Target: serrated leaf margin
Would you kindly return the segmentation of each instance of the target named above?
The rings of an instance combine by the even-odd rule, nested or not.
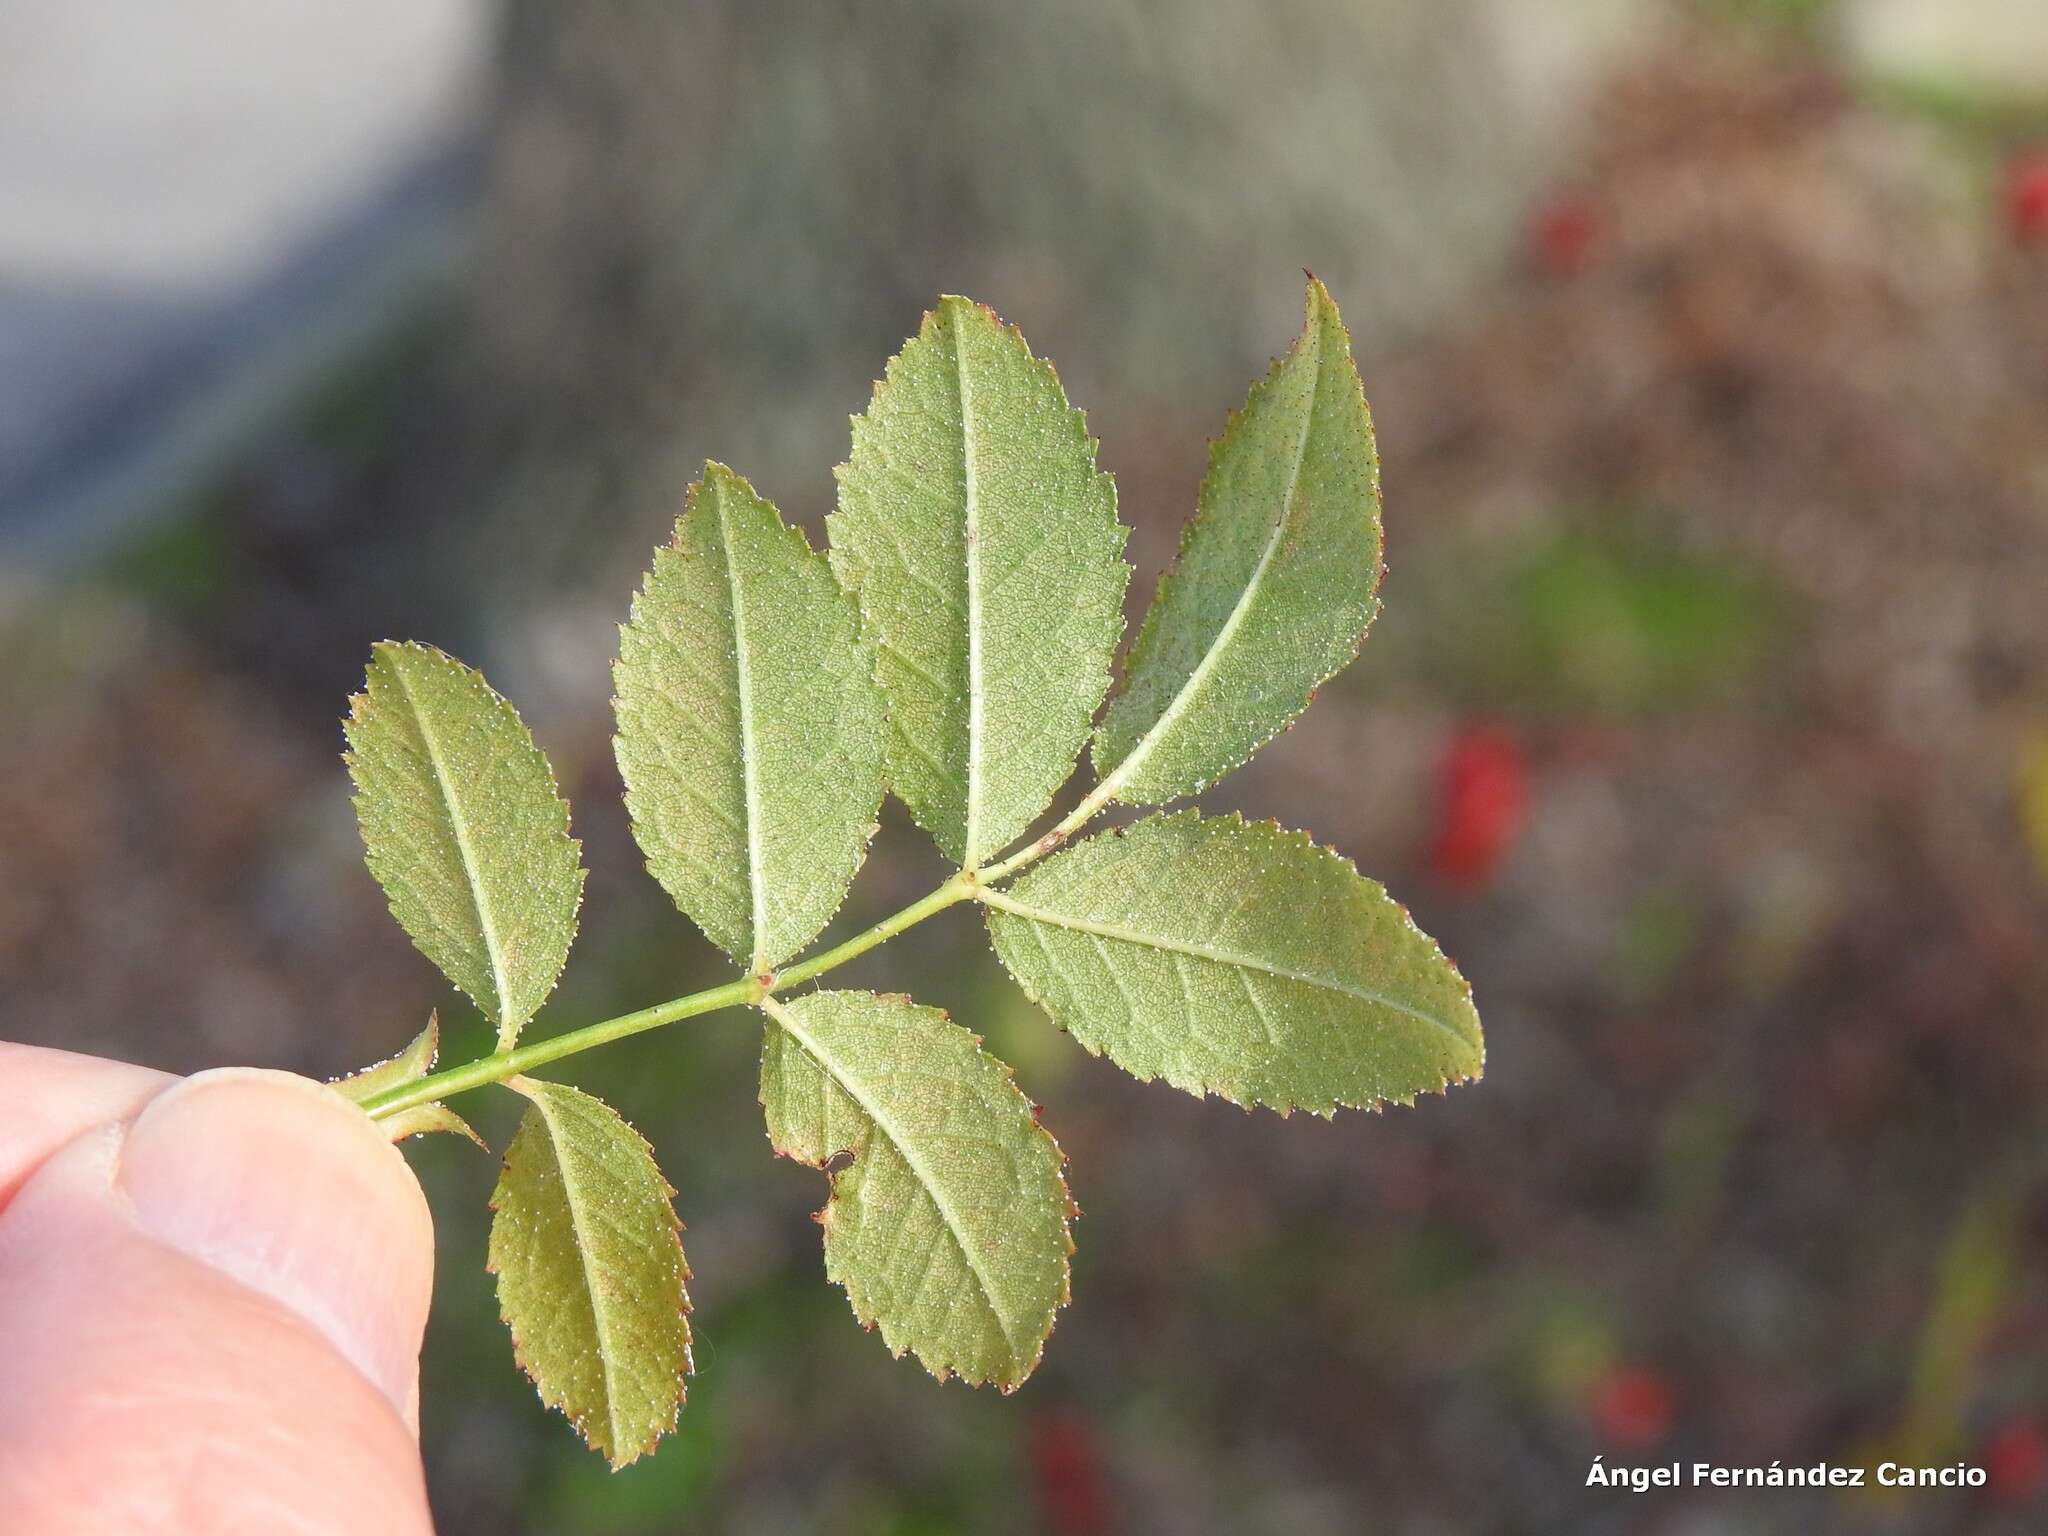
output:
[[[637,1142],[654,1171],[660,1188],[670,1238],[674,1243],[679,1268],[680,1314],[683,1320],[682,1354],[675,1380],[675,1398],[668,1424],[656,1428],[644,1444],[621,1448],[610,1434],[602,1447],[586,1423],[587,1414],[572,1410],[561,1393],[552,1394],[532,1365],[521,1326],[500,1307],[500,1317],[510,1333],[516,1365],[534,1385],[543,1405],[561,1413],[590,1447],[601,1450],[615,1473],[654,1449],[663,1435],[672,1431],[687,1397],[687,1381],[694,1371],[693,1336],[687,1320],[694,1310],[686,1287],[693,1275],[680,1240],[685,1227],[672,1208],[676,1190],[667,1180],[646,1137],[608,1105],[603,1106]],[[528,1099],[534,1112],[546,1117],[540,1099],[530,1093],[533,1080],[516,1075],[506,1079],[504,1084]],[[548,1082],[542,1086],[594,1097],[566,1084]],[[495,1189],[487,1205],[495,1218],[500,1208]],[[499,1271],[487,1256],[485,1272],[495,1277]],[[508,1144],[504,1162],[508,1166],[513,1144]]]
[[[985,1037],[956,1023],[946,1009],[918,1002],[908,994],[867,991],[865,995],[878,1001],[900,1004],[935,1014],[941,1021],[964,1030],[984,1057],[995,1065],[1029,1110],[1034,1132],[1054,1153],[1054,1177],[1063,1202],[1058,1294],[1028,1361],[1022,1362],[1014,1380],[975,1378],[949,1368],[925,1366],[939,1383],[957,1378],[971,1387],[993,1383],[1004,1397],[1014,1393],[1036,1372],[1057,1321],[1058,1313],[1072,1303],[1072,1257],[1076,1250],[1072,1228],[1082,1213],[1065,1175],[1069,1160],[1063,1147],[1043,1124],[1041,1107],[1025,1093],[1009,1063],[985,1049]],[[828,1200],[812,1217],[823,1228],[829,1227],[829,1213],[840,1197],[839,1183],[858,1155],[854,1148],[837,1148],[814,1160],[777,1141],[770,1118],[768,1138],[775,1155],[827,1174]],[[878,1332],[879,1318],[863,1315],[845,1279],[833,1280],[847,1296],[851,1312],[864,1331]],[[778,999],[766,998],[759,1007],[771,1026],[785,1027]],[[893,1360],[914,1352],[909,1345],[890,1343],[883,1339]],[[815,1063],[819,1059],[797,1034],[792,1035]],[[956,1244],[966,1251],[966,1244],[957,1232],[951,1232]],[[821,1061],[819,1069],[831,1074]]]

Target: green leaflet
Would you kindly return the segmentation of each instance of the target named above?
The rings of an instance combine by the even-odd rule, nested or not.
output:
[[[574,937],[584,875],[550,766],[512,706],[488,687],[481,675],[429,645],[383,642],[374,647],[363,693],[354,696],[345,729],[357,813],[371,870],[387,894],[392,912],[419,948],[496,1024],[501,1046],[509,1046],[552,989]]]
[[[996,951],[1024,989],[1089,1050],[1107,1055],[1136,1076],[1243,1103],[1317,1112],[1400,1101],[1481,1075],[1485,1051],[1468,983],[1378,884],[1358,875],[1348,860],[1299,834],[1229,816],[1206,819],[1190,811],[1154,817],[1058,853],[1005,891],[983,891]]]
[[[511,1330],[516,1356],[549,1406],[559,1408],[616,1469],[638,1458],[673,1426],[690,1366],[688,1274],[668,1187],[645,1140],[601,1100],[567,1086],[515,1076],[507,1082],[532,1102],[510,1146],[493,1197],[488,1268],[497,1275],[501,1311]]]
[[[839,589],[825,559],[736,473],[714,462],[691,492],[670,547],[659,550],[623,632],[615,674],[616,750],[634,831],[655,877],[691,919],[738,961],[756,972],[770,970],[817,934],[840,904],[866,850],[882,796],[883,706],[854,601]]]
[[[1108,709],[1092,750],[1097,773],[1115,782],[1119,800],[1157,804],[1200,789],[1242,763],[1305,708],[1317,686],[1353,659],[1378,606],[1381,553],[1378,466],[1370,418],[1338,310],[1319,280],[1309,279],[1305,332],[1259,383],[1213,445],[1197,508],[1173,568],[1163,577],[1127,663],[1124,687]]]
[[[935,1374],[1014,1389],[1034,1370],[1057,1308],[1067,1302],[1072,1205],[1062,1174],[1063,1156],[1004,1065],[980,1049],[978,1039],[941,1013],[901,997],[827,991],[763,1005],[771,1016],[764,1047],[760,1094],[776,1151],[820,1168],[845,1151],[852,1160],[832,1174],[832,1198],[822,1213],[828,1276],[845,1286],[859,1320],[879,1328],[892,1354],[910,1350]]]
[[[1121,558],[1126,532],[1116,518],[1113,481],[1095,466],[1095,445],[1048,364],[1032,356],[1021,334],[969,300],[947,296],[889,365],[866,412],[854,419],[852,456],[838,471],[840,505],[829,521],[834,568],[853,590],[880,645],[878,675],[890,701],[888,768],[891,786],[949,856],[971,869],[1023,833],[1070,774],[1107,687],[1129,570]]]

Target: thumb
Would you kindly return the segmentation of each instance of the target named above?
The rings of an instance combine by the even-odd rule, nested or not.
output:
[[[286,1074],[232,1068],[179,1081],[149,1102],[131,1124],[110,1123],[81,1134],[40,1166],[0,1217],[0,1526],[3,1530],[426,1532],[429,1524],[416,1441],[417,1357],[432,1280],[432,1234],[423,1196],[403,1160],[362,1114],[323,1086]]]

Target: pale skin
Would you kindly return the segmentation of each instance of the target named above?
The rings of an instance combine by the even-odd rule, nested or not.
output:
[[[285,1073],[233,1068],[182,1079],[126,1064],[0,1042],[0,1530],[44,1533],[272,1532],[309,1536],[408,1536],[431,1531],[417,1439],[418,1354],[432,1286],[433,1238],[425,1199],[401,1156],[369,1119],[327,1087]]]

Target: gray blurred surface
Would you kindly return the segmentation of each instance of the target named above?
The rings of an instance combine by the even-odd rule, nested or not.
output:
[[[91,547],[130,516],[167,502],[343,355],[364,342],[459,245],[479,119],[492,13],[484,0],[378,0],[345,7],[304,0],[201,0],[171,8],[104,0],[64,5],[0,4],[0,534],[17,558],[54,559]]]

